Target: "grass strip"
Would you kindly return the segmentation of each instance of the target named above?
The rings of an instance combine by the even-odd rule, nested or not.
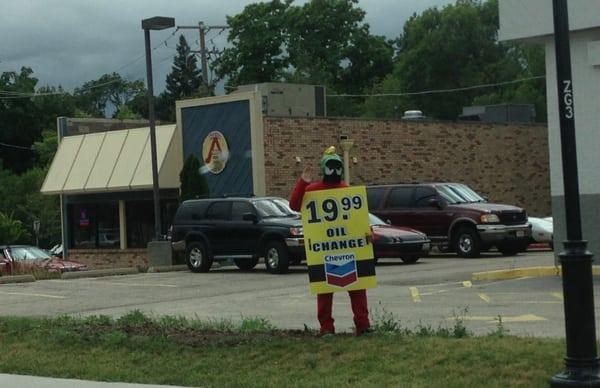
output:
[[[318,338],[313,330],[294,331],[274,329],[266,320],[259,318],[245,318],[239,324],[228,320],[206,322],[178,317],[150,318],[136,310],[116,320],[106,316],[43,318],[0,317],[0,372],[6,373],[138,383],[212,387],[234,386],[253,387],[374,387],[391,386],[414,387],[504,387],[508,386],[547,387],[549,378],[563,369],[564,340],[511,337],[500,327],[488,336],[474,337],[465,331],[460,320],[451,328],[406,330],[389,318],[376,323],[376,334],[366,337],[355,337],[347,333],[324,339]]]

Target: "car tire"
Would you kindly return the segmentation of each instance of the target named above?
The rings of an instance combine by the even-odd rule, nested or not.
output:
[[[460,227],[457,231],[454,236],[453,242],[454,248],[456,252],[460,257],[471,258],[479,257],[481,250],[481,242],[479,236],[477,232],[474,228],[470,227]]]
[[[412,264],[416,263],[419,259],[420,257],[416,255],[406,255],[408,256],[404,256],[400,257],[402,261],[406,264]]]
[[[254,268],[257,264],[259,260],[258,258],[253,258],[249,259],[234,259],[235,264],[239,269],[244,271],[248,271]]]
[[[266,243],[264,249],[264,255],[265,265],[268,272],[274,274],[282,274],[288,272],[289,266],[289,253],[286,247],[283,243],[279,241],[274,240]]]
[[[190,271],[197,273],[204,272],[208,272],[212,265],[213,259],[208,253],[206,246],[203,242],[195,241],[187,244],[185,257],[186,263]]]

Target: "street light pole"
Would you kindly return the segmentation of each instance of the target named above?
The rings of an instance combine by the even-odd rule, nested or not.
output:
[[[563,242],[564,251],[559,254],[562,272],[567,354],[565,358],[565,371],[552,377],[551,387],[573,387],[577,386],[600,387],[600,372],[596,346],[592,265],[592,255],[587,249],[587,241],[582,240],[580,205],[576,146],[575,119],[570,53],[567,0],[553,0],[554,33],[557,77],[562,163],[567,240]]]
[[[158,175],[156,139],[153,84],[151,54],[150,37],[150,30],[161,30],[167,28],[173,27],[175,24],[174,18],[162,17],[155,17],[142,20],[142,29],[144,30],[146,62],[147,82],[147,90],[149,109],[149,120],[150,132],[151,152],[152,172],[153,194],[155,229],[155,240],[158,241],[162,239],[160,209],[160,201]]]

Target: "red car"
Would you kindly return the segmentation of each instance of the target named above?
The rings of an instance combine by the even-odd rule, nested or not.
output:
[[[25,273],[29,273],[35,270],[39,270],[58,273],[77,271],[84,271],[88,270],[87,265],[79,262],[63,260],[59,258],[51,256],[43,250],[34,246],[22,245],[9,245],[5,246],[0,246],[0,275],[12,275]]]
[[[375,261],[380,258],[399,258],[404,262],[408,264],[415,263],[419,258],[428,254],[430,249],[430,241],[426,235],[414,229],[389,225],[373,214],[369,214],[369,222],[371,226],[374,251]]]

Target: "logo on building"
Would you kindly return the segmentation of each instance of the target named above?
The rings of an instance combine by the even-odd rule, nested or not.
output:
[[[218,131],[212,131],[204,138],[202,149],[202,154],[204,163],[210,172],[217,175],[223,171],[227,163],[229,155],[229,150],[227,142],[223,134]]]
[[[325,263],[326,283],[332,286],[341,287],[345,287],[357,281],[358,277],[356,263],[356,258],[354,254],[347,254],[329,255],[325,256]]]

